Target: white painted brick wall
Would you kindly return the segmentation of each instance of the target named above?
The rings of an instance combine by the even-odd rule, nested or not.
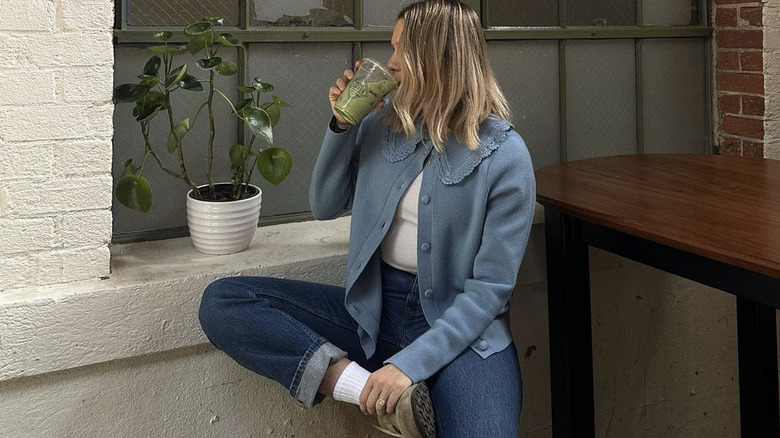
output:
[[[112,31],[113,21],[113,0],[0,0],[0,53],[4,54],[0,61],[0,291],[19,287],[55,284],[106,277],[109,273],[109,244],[111,231],[112,182],[111,178],[113,57]]]
[[[765,82],[765,117],[764,125],[765,129],[764,150],[766,158],[780,159],[780,121],[780,85],[780,0],[766,0],[763,5],[764,46],[763,67]]]

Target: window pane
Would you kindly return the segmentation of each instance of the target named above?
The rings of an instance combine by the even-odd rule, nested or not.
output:
[[[386,65],[387,62],[392,54],[392,45],[388,42],[367,42],[363,44],[363,57],[370,57],[381,62]]]
[[[635,44],[633,40],[603,40],[593,41],[578,40],[566,42],[567,160],[574,160],[601,156],[632,153],[636,152]]]
[[[217,16],[225,18],[226,25],[235,26],[239,25],[239,0],[212,1],[208,0],[170,0],[162,2],[158,0],[128,0],[128,25],[133,26],[183,26],[198,21],[207,16]]]
[[[643,24],[650,25],[697,25],[699,13],[698,8],[698,0],[644,0],[642,4]]]
[[[705,122],[706,107],[705,80],[706,73],[705,46],[704,40],[694,39],[655,39],[642,41],[643,74],[644,150],[651,153],[704,153],[706,149],[705,135],[708,128]]]
[[[115,200],[113,207],[115,235],[134,232],[182,227],[186,226],[185,199],[189,187],[161,171],[150,156],[146,163],[143,174],[150,182],[153,192],[153,206],[147,214],[128,209]],[[114,138],[113,173],[115,185],[124,170],[123,163],[131,157],[137,167],[143,158],[144,150],[144,141],[139,124],[131,114],[134,104],[121,104],[116,106],[114,114]],[[214,103],[217,134],[215,141],[215,181],[229,181],[232,175],[228,152],[238,139],[237,120],[230,112],[229,106],[220,98],[215,98]],[[185,155],[188,172],[196,184],[206,184],[208,123],[207,113],[202,112],[184,139]],[[138,82],[136,76],[142,72],[145,62],[153,55],[148,50],[136,47],[117,46],[115,52],[115,85]],[[176,155],[168,153],[166,148],[168,133],[167,113],[161,112],[152,120],[150,134],[151,142],[155,151],[170,169],[178,170]],[[192,120],[199,107],[207,98],[207,93],[178,90],[171,95],[175,122],[188,117]],[[190,73],[199,78],[207,79],[208,75],[198,68],[189,53],[175,57],[174,67],[186,62]],[[233,91],[237,85],[237,76],[224,77],[218,76],[217,81],[218,87],[230,97],[238,96]],[[235,48],[229,51],[222,47],[219,55],[224,59],[236,62],[237,54]]]
[[[558,43],[554,41],[496,41],[487,44],[492,64],[500,86],[508,100],[514,114],[513,123],[516,128],[527,144],[536,168],[560,162],[560,125],[558,73]]]
[[[397,15],[404,6],[409,3],[409,0],[363,0],[363,7],[364,27],[394,27]]]
[[[557,26],[559,21],[558,14],[559,16],[558,0],[488,0],[489,26]]]
[[[288,150],[294,159],[291,173],[278,187],[267,183],[259,178],[253,179],[263,190],[262,218],[283,214],[309,211],[308,192],[313,168],[332,112],[327,96],[329,88],[351,63],[352,44],[348,43],[264,43],[249,45],[249,70],[252,75],[259,75],[275,86],[274,93],[293,106],[283,109],[280,122],[274,129],[274,143]]]
[[[604,26],[635,25],[636,21],[636,0],[568,0],[566,4],[567,25],[574,26]]]
[[[354,23],[353,0],[248,0],[250,4],[251,25],[258,26],[289,26],[312,27],[335,26],[352,26]]]

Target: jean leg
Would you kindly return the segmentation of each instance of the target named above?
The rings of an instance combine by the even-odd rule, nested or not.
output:
[[[305,406],[312,406],[321,399],[316,392],[328,365],[345,356],[362,363],[367,362],[359,341],[356,324],[344,307],[344,287],[292,280],[258,277],[230,277],[215,281],[207,287],[202,300],[199,313],[202,328],[212,343],[244,367],[278,382],[288,388],[289,392]]]
[[[507,348],[484,359],[470,349],[466,350],[452,362],[436,374],[427,380],[437,421],[437,438],[468,438],[481,436],[495,438],[517,438],[519,430],[520,413],[522,402],[522,384],[515,346],[511,344]]]

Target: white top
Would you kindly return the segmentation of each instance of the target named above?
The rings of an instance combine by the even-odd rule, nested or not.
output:
[[[422,176],[422,171],[410,184],[407,190],[400,200],[390,227],[381,244],[381,258],[389,265],[397,269],[416,274],[417,270],[417,244],[418,202]]]

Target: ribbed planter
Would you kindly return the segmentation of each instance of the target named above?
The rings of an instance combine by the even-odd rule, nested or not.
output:
[[[258,222],[262,198],[262,192],[259,187],[252,185],[247,185],[247,193],[255,193],[250,198],[232,201],[206,201],[193,198],[191,189],[188,193],[186,201],[188,223],[191,239],[196,249],[201,253],[218,255],[235,253],[245,250],[251,244]],[[218,183],[215,187],[232,188],[231,183]],[[201,189],[208,186],[203,185],[198,188]]]

